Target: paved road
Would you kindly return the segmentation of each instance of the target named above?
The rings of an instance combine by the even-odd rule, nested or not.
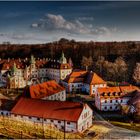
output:
[[[92,114],[96,117],[95,118],[93,121],[93,128],[94,126],[94,122],[96,125],[100,125],[102,127],[100,128],[105,127],[109,130],[109,131],[100,137],[100,139],[122,139],[120,140],[127,139],[134,139],[132,140],[136,139],[140,139],[140,132],[130,130],[120,127],[115,126],[111,124],[111,123],[107,121],[100,115],[94,110],[94,114]],[[93,107],[92,103],[89,103],[89,106],[93,109],[94,109],[94,105]],[[100,130],[100,133],[102,133],[102,130]]]

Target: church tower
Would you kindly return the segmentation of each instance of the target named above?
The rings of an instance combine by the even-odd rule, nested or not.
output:
[[[66,64],[67,62],[66,56],[65,58],[63,51],[61,55],[60,62],[62,64]]]
[[[30,59],[31,69],[35,69],[35,62],[36,64],[35,59],[33,55],[31,55],[31,61]]]

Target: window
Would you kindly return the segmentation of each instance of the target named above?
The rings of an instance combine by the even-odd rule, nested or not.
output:
[[[70,122],[67,122],[67,124],[70,124]]]
[[[43,120],[46,121],[46,119]]]
[[[106,110],[107,108],[105,105],[104,109]]]
[[[84,116],[85,119],[87,117],[87,113],[85,113]]]
[[[61,121],[58,121],[58,123],[61,123]]]
[[[41,118],[37,118],[38,122],[40,119]]]
[[[110,103],[112,103],[112,100],[110,100]]]
[[[111,111],[112,110],[112,106],[110,106]]]
[[[1,112],[1,115],[3,115],[3,112]]]
[[[29,119],[33,118],[29,116]]]
[[[64,130],[64,126],[61,126],[61,129]]]
[[[53,122],[53,120],[50,121]]]
[[[105,100],[105,103],[107,103],[107,100]]]

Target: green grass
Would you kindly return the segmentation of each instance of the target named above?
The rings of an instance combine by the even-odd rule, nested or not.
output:
[[[130,124],[132,123],[127,123],[114,121],[110,121],[110,123],[116,126],[124,128],[131,130],[137,131],[140,132],[140,124],[136,123]]]

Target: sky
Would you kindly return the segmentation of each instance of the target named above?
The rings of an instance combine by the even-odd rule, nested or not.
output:
[[[112,2],[114,1],[102,2],[93,1],[87,2],[73,2],[75,1],[67,2],[54,1],[50,2],[46,1],[37,2],[33,1],[27,2],[28,1],[20,2],[15,1],[9,2],[11,1],[4,2],[0,1],[0,43],[6,42],[22,44],[28,44],[45,43],[58,40],[61,38],[73,39],[77,41],[134,41],[140,41],[140,2],[128,2],[130,1],[124,2]]]

